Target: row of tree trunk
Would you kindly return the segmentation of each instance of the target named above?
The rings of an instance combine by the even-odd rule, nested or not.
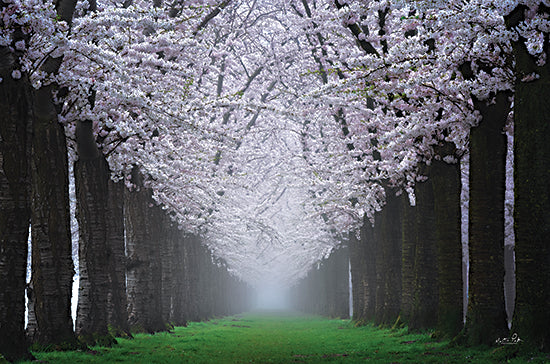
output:
[[[359,238],[352,236],[349,243],[353,296],[353,320],[359,325],[372,322],[378,325],[408,325],[411,330],[435,328],[441,336],[452,337],[462,329],[463,296],[460,197],[461,187],[459,166],[447,164],[441,161],[434,161],[429,165],[421,165],[421,174],[433,176],[415,186],[416,205],[411,207],[408,197],[403,194],[397,195],[397,189],[386,187],[386,206],[374,215],[374,224],[365,217]],[[454,153],[450,145],[442,145],[439,153]]]
[[[358,325],[370,322],[388,325],[405,323],[412,329],[435,329],[439,337],[456,338],[457,342],[469,345],[491,344],[514,333],[528,346],[548,351],[550,346],[550,251],[548,209],[550,198],[550,176],[549,123],[541,121],[549,111],[548,104],[535,94],[550,83],[549,66],[537,67],[527,54],[516,65],[541,74],[541,79],[530,83],[517,82],[514,110],[515,124],[514,153],[516,298],[511,332],[508,328],[504,289],[505,263],[504,231],[506,138],[504,130],[510,108],[510,94],[503,92],[497,94],[492,105],[474,99],[474,105],[484,118],[481,124],[472,130],[470,141],[468,257],[469,264],[466,321],[463,325],[463,280],[460,201],[461,185],[459,165],[442,163],[443,156],[453,155],[452,145],[442,144],[436,149],[440,158],[420,167],[420,173],[429,178],[415,186],[416,205],[411,207],[405,195],[397,196],[393,188],[386,188],[386,206],[374,216],[374,222],[364,220],[359,239],[350,237],[350,250],[353,293],[354,319]],[[526,52],[522,45],[515,45],[518,56]]]
[[[290,294],[292,306],[296,309],[303,312],[336,318],[349,318],[349,313],[349,251],[347,245],[341,245],[326,259],[319,263],[317,269],[310,270],[305,278],[292,288]]]
[[[63,126],[57,122],[57,114],[44,94],[32,92],[25,78],[18,81],[6,76],[1,88],[0,114],[4,117],[1,124],[0,178],[0,354],[9,360],[30,359],[29,344],[56,349],[74,348],[86,344],[112,345],[116,336],[126,336],[134,332],[152,332],[166,330],[173,325],[184,325],[189,320],[200,320],[215,316],[244,311],[249,287],[229,275],[222,262],[215,260],[197,237],[179,231],[164,211],[154,204],[149,190],[143,188],[139,172],[134,175],[135,190],[131,191],[110,180],[110,172],[105,158],[97,149],[91,133],[91,123],[84,121],[77,126],[77,142],[79,159],[74,166],[79,230],[79,299],[75,329],[71,316],[71,300],[74,271],[72,259],[68,189],[68,170],[67,149]],[[32,257],[32,275],[30,283],[26,284],[27,246],[29,227],[31,225]],[[28,326],[25,331],[25,289],[29,300]]]
[[[75,328],[71,316],[71,298],[74,272],[70,223],[68,149],[64,128],[58,119],[59,106],[54,101],[55,83],[33,90],[25,73],[19,78],[12,77],[12,70],[21,68],[14,47],[0,47],[0,354],[9,360],[30,359],[29,344],[52,348],[74,348],[83,344],[113,344],[113,335],[127,335],[133,330],[150,332],[164,330],[172,324],[184,325],[187,320],[199,320],[215,315],[243,310],[247,287],[230,276],[221,262],[215,261],[197,238],[180,232],[161,209],[155,206],[150,191],[142,187],[140,173],[134,172],[135,191],[130,191],[110,180],[110,171],[102,152],[97,147],[90,120],[78,121],[76,127],[76,143],[78,159],[74,167],[77,201],[77,218],[79,225],[79,264],[80,272],[79,303]],[[75,2],[70,0],[57,5],[60,16],[69,23]],[[32,277],[27,285],[26,278],[29,226],[31,231],[32,251]],[[44,64],[45,72],[55,73],[62,59],[49,58]],[[28,326],[25,330],[25,291],[29,300]],[[25,32],[14,32],[14,42],[26,38]],[[93,92],[89,98],[93,109]]]

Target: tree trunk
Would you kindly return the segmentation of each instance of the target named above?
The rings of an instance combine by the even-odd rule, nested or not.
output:
[[[402,246],[401,241],[402,237],[401,232],[401,207],[400,198],[395,195],[395,189],[391,188],[386,188],[386,204],[380,213],[375,219],[375,228],[374,235],[377,242],[376,257],[376,273],[377,277],[376,294],[376,303],[375,324],[392,325],[395,323],[399,316],[401,301],[401,250]]]
[[[409,322],[409,329],[413,330],[417,330],[435,327],[437,322],[437,313],[436,308],[438,304],[438,280],[437,247],[436,234],[434,229],[435,225],[434,200],[432,181],[429,177],[427,181],[416,183],[415,189],[417,206],[416,220],[417,224],[417,232],[414,267],[415,277],[413,303],[411,315]],[[420,173],[427,176],[430,176],[430,167],[421,164]]]
[[[471,345],[486,344],[494,344],[496,339],[504,337],[508,334],[503,290],[504,268],[503,254],[504,240],[505,163],[506,151],[506,137],[503,131],[510,108],[509,93],[499,92],[496,97],[496,102],[490,105],[478,100],[473,101],[476,109],[480,111],[483,119],[478,127],[472,129],[470,140],[470,168],[469,189],[470,193],[469,218],[469,252],[470,264],[468,313],[464,330],[466,342]]]
[[[461,221],[461,172],[459,163],[448,164],[441,160],[433,160],[431,175],[434,194],[435,229],[437,242],[437,252],[439,297],[437,319],[437,331],[439,336],[447,338],[454,338],[463,327],[463,297],[462,264]],[[455,148],[453,144],[446,143],[437,150],[439,157],[447,155],[455,156]]]
[[[9,72],[1,68],[0,75],[4,79],[0,85],[0,139],[0,354],[10,361],[33,358],[29,351],[24,328],[26,272],[30,215],[30,186],[31,182],[29,164],[30,157],[31,105],[32,100],[31,87],[25,75],[21,80],[13,80]],[[0,47],[1,54],[8,50],[4,47]]]
[[[376,303],[376,290],[377,274],[376,253],[379,242],[375,238],[373,226],[365,215],[361,232],[361,243],[364,247],[366,268],[365,269],[366,276],[362,282],[364,298],[364,306],[362,314],[362,320],[361,324],[373,321],[375,317]],[[378,213],[377,216],[381,216]]]
[[[159,238],[160,250],[162,289],[162,309],[163,321],[167,324],[171,325],[174,320],[174,304],[177,299],[174,295],[175,293],[175,270],[176,264],[181,264],[174,260],[175,252],[175,241],[177,234],[177,230],[167,214],[159,207],[155,207],[162,220],[161,229]]]
[[[402,293],[400,315],[403,322],[408,323],[411,317],[414,301],[415,265],[417,227],[416,206],[411,206],[408,198],[403,198],[402,201],[403,205],[402,234]]]
[[[110,249],[108,238],[108,206],[110,173],[104,157],[100,155],[92,159],[87,159],[81,154],[74,166],[77,202],[77,216],[79,228],[79,260],[80,282],[76,326],[76,333],[80,341],[90,345],[112,345],[114,339],[108,332],[108,297],[110,285],[109,269],[112,265],[109,261],[113,258]]]
[[[184,244],[186,244],[184,236],[180,231],[175,228],[175,242],[173,260],[174,271],[173,274],[174,283],[173,306],[173,323],[177,326],[187,326],[187,313],[188,315],[187,298],[188,286],[187,282],[188,278],[186,272],[186,261]]]
[[[356,325],[361,325],[363,320],[363,314],[365,303],[364,285],[363,283],[366,279],[366,269],[364,245],[362,243],[360,239],[359,240],[353,232],[349,238],[349,247],[352,287],[352,302],[353,312],[352,319]]]
[[[152,333],[166,330],[162,317],[162,305],[161,300],[162,286],[160,270],[160,256],[158,250],[158,242],[151,226],[160,223],[149,211],[152,202],[151,193],[143,187],[141,177],[135,169],[133,175],[133,181],[140,190],[132,191],[125,190],[125,221],[127,244],[128,263],[127,270],[127,280],[129,323],[132,332],[145,332]]]
[[[33,150],[31,163],[32,179],[32,212],[31,216],[32,232],[32,282],[35,302],[34,303],[37,328],[33,341],[41,345],[51,345],[61,348],[72,348],[76,345],[71,314],[71,304],[72,282],[74,271],[72,257],[68,189],[68,166],[66,141],[63,127],[58,121],[57,112],[52,100],[52,90],[50,85],[37,90],[34,102]]]
[[[197,260],[198,258],[196,246],[198,238],[191,234],[186,234],[183,245],[184,259],[182,263],[185,269],[184,273],[185,277],[184,284],[184,298],[183,302],[185,315],[189,321],[200,321],[197,306],[198,282]]]
[[[332,296],[332,308],[330,314],[331,317],[345,319],[349,318],[349,251],[347,246],[341,246],[335,251],[334,251],[331,257],[331,268],[328,273],[333,279],[333,286],[328,289],[329,294]]]
[[[120,337],[126,337],[130,336],[130,330],[128,324],[128,320],[126,286],[126,265],[124,219],[124,186],[122,182],[115,183],[109,178],[108,183],[107,216],[107,243],[110,257],[108,261],[109,285],[108,289],[107,312],[107,318],[110,331],[112,335]]]
[[[212,270],[213,270],[210,252],[206,248],[200,241],[197,243],[199,257],[198,262],[198,269],[199,273],[198,278],[198,292],[197,296],[198,300],[199,316],[201,321],[209,319],[211,317],[213,302],[212,287],[213,277]]]
[[[514,169],[515,203],[514,213],[516,272],[516,299],[513,323],[513,330],[526,344],[547,352],[550,351],[550,206],[550,125],[548,117],[550,113],[550,105],[547,92],[550,88],[550,63],[546,62],[543,67],[538,67],[528,53],[520,37],[520,43],[514,44],[514,54],[516,61],[516,75],[514,111]],[[540,78],[532,82],[521,82],[522,77],[536,71]],[[546,47],[546,56],[550,56],[548,49]]]

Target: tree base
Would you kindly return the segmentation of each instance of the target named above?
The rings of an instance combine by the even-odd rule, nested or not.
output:
[[[117,344],[116,338],[110,334],[102,334],[92,333],[94,334],[80,335],[78,337],[78,341],[87,347],[94,346],[111,347]]]

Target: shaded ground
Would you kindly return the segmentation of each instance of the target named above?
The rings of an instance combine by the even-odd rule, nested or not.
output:
[[[370,326],[357,328],[348,320],[330,320],[320,317],[278,312],[257,312],[198,323],[192,323],[187,327],[177,327],[173,332],[150,335],[137,335],[133,340],[119,339],[119,344],[112,348],[94,348],[84,352],[68,352],[34,353],[41,363],[270,363],[321,363],[325,362],[342,363],[500,363],[504,362],[517,363],[550,363],[550,356],[538,354],[512,358],[518,346],[508,345],[495,348],[447,348],[447,342],[436,342],[427,334],[407,334],[406,329],[392,330],[381,329]]]

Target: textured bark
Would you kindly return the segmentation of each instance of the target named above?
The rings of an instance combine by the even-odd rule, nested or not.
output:
[[[354,233],[351,233],[349,240],[349,249],[352,285],[352,302],[353,312],[352,319],[355,324],[361,324],[362,320],[365,303],[364,290],[363,282],[366,278],[366,265],[364,259],[365,254],[364,247],[361,243],[361,240],[356,237]]]
[[[174,282],[173,304],[172,306],[173,314],[172,320],[175,326],[187,326],[187,316],[188,314],[186,305],[187,299],[188,286],[187,282],[185,250],[184,244],[186,243],[183,235],[177,228],[175,231],[176,236],[173,238],[175,239],[173,260],[174,268],[173,272]]]
[[[514,163],[515,207],[514,211],[516,274],[516,302],[512,328],[527,345],[536,347],[546,352],[550,352],[550,190],[550,123],[548,117],[550,113],[550,105],[547,92],[550,88],[550,65],[547,61],[543,67],[537,67],[533,59],[521,43],[515,43],[514,54],[516,61],[516,75],[514,111]],[[521,82],[522,76],[536,72],[541,78],[532,82]],[[546,46],[546,56],[550,52]]]
[[[107,241],[109,252],[108,268],[109,280],[107,307],[107,318],[110,332],[115,336],[128,337],[130,333],[128,322],[126,287],[126,263],[124,231],[124,213],[123,209],[124,193],[124,185],[120,182],[116,183],[109,179],[108,184],[107,215]]]
[[[183,300],[184,312],[189,321],[200,321],[198,311],[197,299],[198,289],[198,267],[197,269],[198,256],[196,252],[198,237],[188,233],[185,237],[183,247],[183,253],[184,259],[182,263],[185,269],[184,273],[185,277],[184,284]]]
[[[403,322],[408,323],[412,312],[414,301],[414,295],[415,273],[414,268],[416,249],[417,226],[416,219],[416,207],[410,205],[408,198],[403,198],[402,201],[403,206],[402,233],[402,293],[400,315]]]
[[[109,186],[110,172],[103,156],[99,155],[92,159],[87,159],[81,154],[80,159],[74,164],[77,204],[77,216],[79,227],[79,267],[80,277],[79,296],[75,331],[79,339],[88,345],[110,345],[115,341],[108,332],[108,298],[110,287],[110,268],[113,264],[109,261],[113,259],[108,238],[108,218],[112,217],[108,214],[109,202]]]
[[[213,275],[212,258],[210,253],[202,243],[198,240],[197,248],[199,257],[198,262],[198,269],[199,273],[198,278],[198,292],[197,296],[198,310],[200,320],[206,320],[212,317],[213,305],[213,294],[212,283],[214,279]]]
[[[401,250],[402,246],[401,241],[402,237],[401,232],[401,207],[400,199],[404,196],[396,197],[394,188],[386,188],[386,204],[379,215],[375,217],[375,225],[374,236],[377,242],[376,253],[376,274],[377,278],[376,289],[376,297],[375,324],[392,325],[395,323],[399,316],[401,301]]]
[[[435,328],[437,321],[437,312],[436,308],[438,304],[438,284],[437,246],[436,235],[434,229],[435,224],[434,201],[432,179],[427,180],[416,184],[415,189],[417,208],[416,220],[417,224],[417,237],[416,241],[414,269],[415,275],[413,306],[409,323],[409,329],[416,330],[430,328]],[[429,175],[429,167],[422,165],[419,172],[425,175]]]
[[[32,237],[32,273],[31,284],[33,288],[30,296],[34,299],[30,304],[34,310],[32,330],[27,332],[32,340],[39,345],[52,346],[60,348],[71,348],[79,347],[73,331],[70,307],[74,269],[72,259],[72,253],[68,196],[68,171],[67,150],[64,129],[58,121],[58,111],[54,101],[53,94],[56,84],[51,84],[41,88],[34,93],[32,109],[34,116],[31,159],[32,197],[31,211]],[[58,18],[70,25],[77,0],[58,0],[55,5]],[[57,74],[62,61],[62,57],[57,58],[47,57],[40,67],[40,71],[53,75]]]
[[[157,213],[161,214],[161,220],[162,222],[159,237],[160,249],[159,251],[161,263],[162,295],[162,313],[163,321],[168,324],[172,323],[174,320],[174,304],[177,298],[174,296],[176,283],[175,278],[175,266],[178,262],[174,260],[175,252],[175,242],[177,230],[170,220],[169,216],[164,213],[159,207],[154,207],[158,209]]]
[[[448,164],[440,160],[433,160],[431,175],[434,194],[435,229],[437,242],[438,279],[439,295],[437,318],[437,332],[440,337],[454,338],[463,327],[463,297],[462,264],[461,221],[461,207],[460,202],[461,186],[461,178],[460,163]],[[447,143],[437,148],[438,156],[454,155],[455,150],[454,145]]]
[[[30,217],[30,173],[29,166],[30,152],[31,104],[32,100],[31,87],[25,75],[21,80],[13,80],[7,71],[0,69],[0,77],[4,78],[0,86],[0,243],[0,354],[8,360],[33,359],[28,350],[24,327],[27,250],[27,246]],[[6,50],[0,47],[0,52]]]
[[[468,313],[464,330],[466,341],[469,345],[486,344],[494,344],[496,339],[504,337],[508,334],[503,290],[504,268],[503,254],[504,240],[505,161],[506,151],[506,137],[503,132],[510,105],[508,93],[501,92],[497,95],[495,104],[489,105],[482,101],[474,100],[475,108],[481,112],[483,119],[478,127],[472,129],[470,141],[470,171],[469,184],[470,188],[469,223],[469,252],[470,264]]]
[[[57,112],[52,100],[51,86],[41,88],[35,93],[31,167],[32,175],[32,212],[31,216],[32,232],[32,280],[37,331],[31,339],[41,345],[52,345],[56,347],[74,347],[76,343],[70,311],[71,307],[72,280],[74,274],[71,242],[68,189],[68,166],[66,141],[63,127],[58,121]]]
[[[158,250],[158,242],[152,227],[160,222],[148,212],[152,203],[151,192],[142,187],[141,176],[134,170],[133,181],[141,189],[134,191],[125,190],[125,220],[128,261],[127,274],[127,281],[129,324],[131,331],[136,332],[147,332],[152,333],[167,330],[162,318],[162,307],[161,298],[162,288],[160,256]]]
[[[339,247],[329,258],[329,265],[327,271],[327,275],[331,278],[332,283],[327,290],[330,296],[330,308],[328,313],[329,317],[345,319],[349,318],[349,252],[348,247],[344,245]]]
[[[375,239],[373,226],[369,220],[365,216],[361,232],[361,242],[364,246],[365,258],[365,262],[366,266],[365,271],[366,276],[362,282],[364,298],[364,307],[362,313],[362,322],[360,321],[357,323],[364,323],[374,320],[376,307],[376,282],[377,278],[376,263],[376,252],[378,243]]]

